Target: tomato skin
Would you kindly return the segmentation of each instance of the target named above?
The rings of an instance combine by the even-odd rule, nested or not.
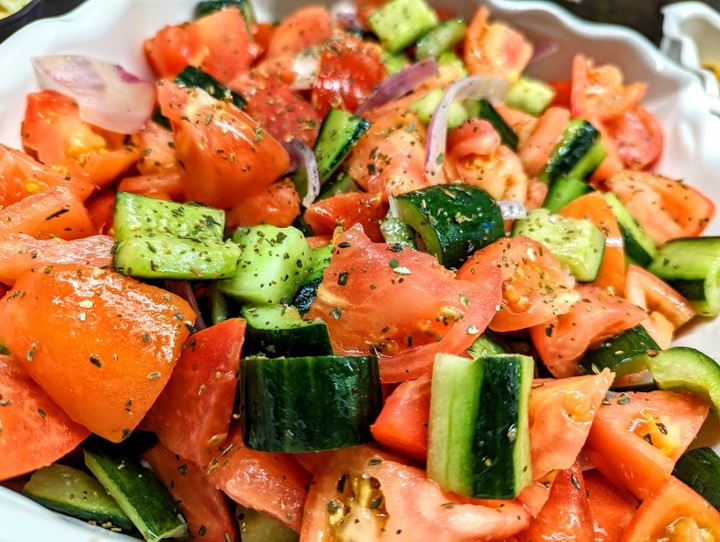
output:
[[[550,321],[554,314],[565,313],[580,295],[573,289],[574,279],[548,250],[535,240],[521,236],[510,238],[503,238],[475,252],[458,271],[458,279],[481,282],[485,280],[483,269],[489,265],[499,270],[502,278],[502,301],[489,326],[493,331],[513,331]]]
[[[11,233],[0,236],[0,282],[12,286],[20,275],[31,268],[41,268],[46,265],[60,263],[74,263],[98,267],[112,266],[112,251],[115,240],[111,237],[104,235],[98,235],[70,241],[64,241],[56,239],[36,239],[26,234],[20,233]]]
[[[183,25],[167,26],[161,29],[151,38],[144,42],[143,48],[148,61],[157,77],[162,78],[173,78],[188,65],[198,66],[202,63],[201,39],[197,26],[189,22]]]
[[[320,59],[317,77],[312,90],[312,103],[321,116],[325,116],[330,107],[347,111],[354,112],[358,106],[387,75],[387,71],[381,59],[381,48],[377,45],[368,43],[347,33],[337,32],[324,44]]]
[[[276,454],[251,450],[242,443],[242,430],[236,425],[231,430],[225,443],[207,467],[207,472],[213,484],[233,500],[243,505],[265,513],[279,520],[295,531],[299,531],[302,519],[302,511],[307,495],[310,479],[309,475],[290,454]]]
[[[348,229],[358,224],[362,225],[364,233],[372,240],[376,242],[385,242],[380,227],[380,221],[384,219],[387,213],[387,204],[379,197],[372,194],[356,192],[337,195],[311,204],[304,213],[304,218],[311,227],[316,235],[332,234],[338,226]]]
[[[530,440],[533,480],[537,480],[555,470],[569,469],[576,460],[589,434],[595,416],[615,376],[606,368],[601,374],[558,379],[550,379],[534,380],[529,402]]]
[[[567,313],[552,318],[549,322],[530,328],[530,336],[543,363],[556,378],[562,378],[579,374],[578,362],[587,349],[610,337],[642,322],[647,316],[645,311],[621,297],[614,295],[607,290],[591,284],[581,284],[576,286],[576,290],[580,295],[580,299],[572,305]]]
[[[564,130],[571,118],[571,113],[567,108],[558,106],[551,106],[540,116],[536,125],[523,144],[519,145],[518,155],[528,175],[532,177],[539,175],[547,163],[555,147],[562,139]]]
[[[182,88],[174,83],[165,81],[158,85],[158,98],[163,114],[169,118],[173,127],[176,154],[180,163],[186,197],[190,200],[223,209],[238,205],[245,197],[259,192],[279,178],[289,165],[289,155],[278,141],[260,127],[253,119],[230,103],[217,101],[202,90]]]
[[[57,264],[39,269],[32,269],[22,274],[8,293],[0,309],[0,326],[3,340],[10,350],[28,361],[25,368],[33,379],[76,421],[102,437],[115,442],[123,441],[137,425],[167,383],[194,318],[193,312],[185,301],[165,291],[113,272],[79,264]]]
[[[241,226],[251,226],[261,224],[269,224],[279,227],[287,227],[292,225],[295,220],[301,213],[299,195],[291,179],[284,179],[268,186],[265,190],[247,198],[237,205],[227,210],[226,215],[226,227],[230,232]]]
[[[196,464],[174,453],[159,442],[141,454],[142,459],[148,462],[159,479],[168,489],[177,503],[180,511],[187,521],[191,539],[199,539],[205,542],[223,542],[237,540],[237,522],[223,493],[213,486],[204,470]]]
[[[720,512],[694,491],[675,477],[670,477],[665,485],[656,493],[642,503],[622,538],[622,542],[661,542],[665,541],[680,542],[688,540],[720,540]]]
[[[587,499],[585,485],[582,471],[576,462],[571,468],[559,471],[552,484],[548,499],[538,515],[532,522],[528,530],[518,536],[519,542],[545,542],[559,540],[581,542],[594,542],[595,538],[591,514]]]
[[[374,439],[386,448],[409,457],[423,461],[427,458],[431,379],[429,375],[423,375],[415,380],[411,380],[400,383],[386,399],[379,415],[370,429]]]
[[[598,410],[585,446],[585,453],[590,461],[616,486],[627,489],[640,500],[646,499],[658,491],[669,479],[675,463],[696,436],[709,411],[709,403],[691,394],[665,391],[629,392],[609,397]]]
[[[463,280],[456,280],[454,273],[442,267],[434,256],[395,245],[371,242],[360,230],[351,229],[336,236],[332,259],[308,313],[307,318],[322,318],[328,325],[331,341],[336,352],[346,355],[361,355],[375,353],[379,356],[381,377],[387,383],[413,379],[431,371],[435,353],[442,352],[461,354],[486,327],[495,310],[500,294],[498,270],[492,266],[483,267],[483,281],[477,284]]]
[[[26,374],[20,363],[9,356],[0,355],[0,396],[3,402],[0,412],[0,422],[2,429],[2,438],[0,438],[0,481],[4,481],[48,465],[58,460],[79,445],[90,434],[86,428],[70,419],[66,413]]]
[[[594,524],[595,538],[596,542],[619,542],[638,508],[638,502],[630,495],[614,486],[596,469],[583,472],[590,510]]]
[[[381,505],[387,512],[386,522],[367,507],[368,503],[356,503],[349,507],[343,535],[368,542],[384,540],[410,541],[433,540],[440,542],[476,542],[502,540],[517,533],[528,526],[530,517],[524,507],[515,501],[483,501],[466,498],[442,491],[437,484],[429,480],[423,470],[404,464],[397,458],[368,446],[361,446],[335,451],[318,469],[313,479],[308,496],[300,539],[309,542],[338,540],[342,526],[334,528],[329,525],[328,505],[333,498],[343,503],[343,493],[340,488],[350,489],[353,480],[365,474],[378,480],[383,497]],[[346,482],[341,482],[344,475]]]
[[[93,231],[101,234],[112,235],[114,219],[114,207],[116,196],[115,190],[111,189],[105,189],[86,201],[86,208],[93,227]]]
[[[182,177],[179,171],[175,170],[169,170],[159,173],[128,177],[123,178],[118,184],[117,190],[146,196],[174,201],[185,201],[185,191]]]
[[[312,46],[321,44],[332,36],[332,22],[330,14],[327,9],[321,6],[313,5],[299,8],[286,17],[276,28],[268,44],[265,55],[266,59],[287,55],[295,55],[304,51]]]
[[[76,102],[71,98],[50,89],[27,95],[27,106],[23,122],[22,141],[25,149],[35,154],[41,162],[49,166],[57,167],[73,176],[86,177],[98,186],[103,187],[109,185],[121,174],[127,170],[140,158],[141,149],[133,144],[126,144],[124,135],[110,132],[93,126],[81,120]]]
[[[141,151],[141,155],[135,164],[140,174],[147,175],[163,173],[177,170],[178,165],[174,149],[174,140],[172,130],[162,126],[151,120],[149,120],[144,126],[142,130],[136,134],[137,143]]]
[[[234,404],[240,355],[246,326],[244,319],[232,318],[192,334],[183,345],[183,349],[174,371],[167,384],[142,421],[143,429],[154,431],[162,443],[175,453],[198,464],[207,464],[212,447],[224,441],[228,434]]]
[[[619,157],[628,168],[638,170],[647,169],[659,158],[662,152],[664,139],[662,129],[656,117],[647,110],[640,106],[635,106],[627,111],[621,116],[605,123],[607,131],[616,146]]]

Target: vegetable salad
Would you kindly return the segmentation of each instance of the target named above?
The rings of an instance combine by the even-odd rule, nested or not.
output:
[[[553,53],[553,44],[536,44],[481,5],[468,19],[419,0],[361,0],[328,8],[308,4],[274,24],[259,22],[246,0],[199,1],[193,19],[146,35],[142,50],[155,77],[147,80],[108,60],[73,54],[32,58],[39,89],[27,95],[19,150],[0,145],[0,342],[0,481],[53,510],[143,539],[355,541],[361,540],[528,541],[573,537],[584,540],[720,540],[720,457],[710,448],[691,449],[699,429],[720,410],[720,366],[702,351],[672,345],[677,334],[698,318],[720,313],[720,238],[702,235],[715,214],[715,203],[689,183],[654,170],[667,142],[657,118],[643,105],[647,84],[578,50],[562,79],[545,81],[524,75],[529,64]]]

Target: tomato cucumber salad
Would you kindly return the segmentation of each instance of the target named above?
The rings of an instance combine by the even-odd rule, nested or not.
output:
[[[26,95],[20,148],[0,147],[0,483],[57,512],[143,540],[356,542],[396,541],[720,541],[720,456],[693,443],[707,418],[720,415],[720,365],[695,348],[672,345],[677,333],[720,312],[720,238],[702,234],[715,215],[714,201],[687,182],[655,171],[665,143],[660,121],[642,104],[648,85],[611,63],[596,63],[590,51],[577,51],[563,79],[547,81],[525,75],[528,65],[555,52],[554,43],[532,43],[516,28],[481,5],[467,19],[422,0],[370,0],[300,7],[273,24],[259,21],[248,0],[198,1],[193,18],[143,37],[143,53],[155,78],[140,77],[109,59],[73,54],[32,57],[38,89]]]

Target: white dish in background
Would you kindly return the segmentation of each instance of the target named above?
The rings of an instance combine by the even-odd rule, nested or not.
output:
[[[711,101],[695,76],[679,68],[639,34],[621,27],[583,22],[557,6],[533,1],[494,0],[487,2],[494,18],[508,21],[522,30],[536,43],[554,41],[559,47],[557,53],[533,63],[529,74],[548,79],[568,78],[573,54],[581,51],[599,63],[614,62],[622,68],[628,81],[641,80],[650,83],[645,105],[658,116],[665,129],[666,151],[655,168],[659,172],[685,180],[720,202],[720,155],[715,149],[720,137],[720,119],[708,113]],[[189,20],[197,0],[90,0],[71,13],[55,19],[40,20],[24,28],[0,46],[0,65],[4,74],[0,81],[0,142],[20,148],[20,124],[24,111],[24,96],[37,88],[30,62],[32,56],[48,54],[85,54],[114,62],[141,76],[150,76],[140,44],[164,25]],[[0,542],[52,540],[56,542],[93,542],[133,540],[53,513],[0,486]],[[720,360],[720,325],[704,321],[678,339],[680,343],[693,346]],[[256,13],[263,20],[277,19],[303,3],[299,0],[256,0]],[[477,3],[464,0],[445,0],[437,3],[468,16]],[[720,221],[715,218],[707,233],[720,236]],[[720,436],[714,429],[705,441],[718,447]]]
[[[698,76],[712,101],[711,107],[714,113],[720,113],[720,89],[717,78],[712,71],[703,67],[709,64],[720,64],[720,13],[704,2],[680,2],[662,7],[663,18],[663,38],[661,42],[661,50],[685,68]]]

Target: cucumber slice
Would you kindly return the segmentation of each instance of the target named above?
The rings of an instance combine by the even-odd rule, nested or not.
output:
[[[696,349],[677,346],[660,352],[656,355],[648,358],[648,368],[659,389],[678,391],[687,391],[709,400],[716,415],[720,415],[720,365],[714,360]]]
[[[112,452],[106,447],[95,446],[88,444],[83,448],[86,465],[126,514],[145,539],[150,542],[168,538],[179,538],[188,536],[187,523],[179,512],[171,495],[150,469],[144,468],[139,462]]]
[[[504,225],[500,209],[494,199],[484,190],[470,185],[458,184],[437,185],[395,196],[400,218],[413,229],[423,242],[424,250],[436,256],[445,267],[453,267],[461,265],[470,254],[500,238],[504,233]]]
[[[608,368],[615,373],[617,377],[639,372],[647,368],[649,357],[658,353],[661,347],[650,336],[642,325],[638,325],[614,336],[602,342],[598,347],[588,350],[584,355],[580,363],[581,370],[586,373],[597,374],[605,368]]]
[[[564,131],[562,139],[554,148],[546,166],[539,176],[540,179],[551,184],[558,178],[562,176],[578,179],[585,179],[596,169],[605,157],[605,152],[601,144],[598,130],[584,119],[575,119],[570,121]]]
[[[390,52],[398,52],[415,43],[419,38],[438,25],[439,20],[435,11],[425,0],[390,0],[374,12],[367,20],[367,24],[380,40],[382,48]]]
[[[220,82],[209,74],[198,68],[193,66],[187,66],[175,77],[175,81],[180,87],[200,88],[218,100],[229,100],[237,107],[243,110],[247,105],[247,101],[243,97]]]
[[[672,474],[690,487],[713,505],[716,509],[720,510],[720,457],[712,448],[702,447],[687,451],[677,460]]]
[[[543,81],[525,76],[521,76],[515,81],[510,84],[504,97],[504,101],[508,107],[522,111],[535,116],[541,115],[552,102],[555,96],[555,92],[554,88]]]
[[[299,287],[305,282],[308,271],[312,264],[312,252],[304,234],[294,227],[279,228],[271,225],[260,225],[244,228],[238,228],[233,236],[233,241],[240,246],[241,252],[237,262],[237,269],[232,277],[218,282],[218,286],[223,293],[244,302],[253,303],[287,303],[292,300]]]
[[[377,358],[373,356],[354,357],[344,356],[315,356],[271,359],[257,357],[245,358],[241,361],[242,421],[244,441],[249,448],[271,452],[304,452],[334,449],[366,443],[371,441],[370,427],[382,408],[382,392]]]
[[[442,22],[418,39],[416,43],[415,58],[420,60],[431,57],[437,58],[446,51],[450,51],[464,39],[467,26],[463,19],[458,18],[454,19],[448,19]]]
[[[152,279],[217,279],[231,276],[235,271],[240,251],[234,243],[222,240],[226,214],[221,210],[193,203],[183,204],[126,192],[117,192],[114,214],[114,233],[116,240],[114,251],[114,267],[120,273],[131,276]]]
[[[624,242],[625,252],[633,262],[642,267],[647,267],[657,256],[657,248],[654,242],[650,236],[631,214],[622,202],[615,194],[608,192],[603,195],[611,209],[617,221]]]
[[[517,150],[518,142],[518,136],[495,109],[491,103],[486,99],[481,99],[479,102],[479,111],[478,116],[483,119],[488,120],[493,126],[500,136],[502,143],[513,150]]]
[[[531,481],[528,404],[534,369],[532,357],[514,354],[493,355],[475,360],[440,353],[436,358],[432,374],[428,458],[427,467],[428,477],[436,481],[444,489],[475,498],[512,499]]]
[[[354,192],[360,192],[362,191],[355,181],[348,174],[343,172],[338,175],[324,184],[318,196],[315,201],[321,201],[336,195]]]
[[[37,470],[23,487],[22,493],[48,508],[61,513],[84,520],[91,521],[112,530],[134,531],[134,525],[128,516],[108,493],[99,481],[83,471],[67,466],[59,464],[53,464]]]
[[[720,237],[715,236],[676,239],[666,242],[658,251],[656,257],[648,270],[668,283],[692,303],[698,313],[704,316],[717,316],[720,312]]]
[[[575,199],[591,191],[592,187],[584,180],[565,177],[561,176],[556,179],[549,187],[546,197],[543,203],[543,207],[551,212],[556,212]]]
[[[256,510],[238,504],[236,507],[236,519],[237,517],[242,542],[297,542],[300,535],[278,520]]]
[[[325,355],[330,355],[334,354],[330,341],[327,325],[321,320],[312,321],[303,319],[295,307],[284,305],[246,305],[241,310],[241,316],[247,320],[246,338],[243,347],[243,355],[261,354],[268,357],[283,357]]]
[[[410,104],[410,108],[424,124],[426,126],[430,123],[431,117],[436,110],[444,94],[444,89],[438,88],[429,91],[426,95]],[[471,117],[466,108],[460,103],[454,101],[449,105],[447,125],[449,129],[456,128]]]
[[[500,337],[490,330],[486,330],[483,334],[478,337],[467,349],[467,353],[470,355],[472,359],[484,358],[492,355],[508,353],[509,351]]]
[[[525,219],[516,220],[513,227],[513,235],[529,237],[545,245],[558,260],[567,266],[578,281],[583,282],[591,282],[597,278],[602,261],[605,248],[605,237],[600,229],[589,220],[568,218],[551,213],[546,209],[539,208],[530,211]]]
[[[385,66],[388,76],[392,75],[401,71],[410,65],[410,61],[406,54],[402,53],[391,53],[387,51],[383,51],[381,55],[381,60]]]
[[[208,15],[216,11],[228,8],[229,7],[238,7],[242,12],[249,26],[255,19],[250,0],[202,0],[197,5],[195,9],[195,17],[198,18]]]

